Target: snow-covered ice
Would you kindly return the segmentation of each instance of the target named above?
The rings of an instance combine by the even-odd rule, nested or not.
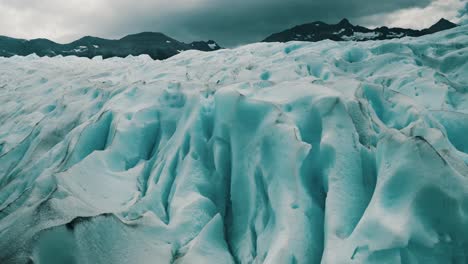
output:
[[[346,29],[343,28],[341,29],[337,32],[333,32],[334,35],[338,35],[344,32]]]
[[[153,61],[147,56],[108,59],[67,57],[41,58],[36,56],[0,58],[0,263],[331,263],[468,263],[468,25],[424,37],[365,42],[318,42],[260,43],[212,52],[186,51],[165,61]]]
[[[366,40],[371,40],[376,38],[380,36],[380,33],[378,32],[353,32],[353,35],[349,36],[343,36],[341,37],[345,40],[361,40],[359,41]]]
[[[217,44],[215,43],[208,43],[209,48],[214,50],[215,49],[217,48]]]

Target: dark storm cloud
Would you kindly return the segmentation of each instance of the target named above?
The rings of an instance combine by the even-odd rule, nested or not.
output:
[[[158,10],[149,10],[139,15],[140,19],[129,18],[122,23],[122,27],[133,28],[144,28],[150,30],[156,28],[171,35],[176,38],[184,40],[203,39],[214,39],[225,45],[229,46],[261,40],[272,33],[298,24],[320,20],[328,22],[337,22],[345,16],[354,22],[359,22],[359,18],[364,16],[393,11],[410,7],[423,7],[429,4],[431,0],[395,0],[391,1],[357,0],[353,1],[345,0],[260,0],[253,1],[245,0],[232,1],[222,0],[208,0],[199,2],[190,9],[174,10],[170,13],[158,12]]]
[[[0,34],[18,36],[27,38],[46,37],[61,41],[69,41],[82,35],[94,35],[110,38],[115,38],[142,31],[161,31],[177,39],[185,41],[213,39],[225,46],[229,46],[258,41],[273,33],[295,25],[318,20],[334,23],[345,17],[356,23],[364,23],[369,22],[365,18],[370,16],[374,17],[410,8],[423,8],[438,0],[389,0],[385,1],[371,0],[241,0],[234,1],[222,0],[143,0],[139,1],[121,0],[71,0],[67,1],[57,0],[0,0],[0,8],[3,12],[0,21]]]

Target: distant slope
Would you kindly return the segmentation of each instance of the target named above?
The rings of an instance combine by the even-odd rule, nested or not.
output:
[[[88,36],[82,38],[67,44],[59,44],[46,39],[36,39],[30,40],[18,39],[2,36],[0,36],[0,56],[9,57],[16,55],[21,55],[23,56],[35,53],[39,56],[53,56],[60,55],[67,56],[72,55],[91,58],[97,56],[103,56],[104,58],[115,57],[125,57],[129,55],[136,55],[147,54],[154,59],[165,59],[175,55],[182,51],[194,49],[197,50],[208,51],[217,50],[221,48],[217,43],[211,40],[206,42],[202,41],[193,42],[188,44],[178,41],[161,33],[147,32],[137,34],[129,35],[117,40],[111,40]]]
[[[395,28],[381,27],[373,29],[369,29],[365,27],[352,25],[347,19],[343,19],[337,24],[327,24],[319,21],[311,23],[300,25],[278,33],[272,34],[261,42],[274,42],[303,41],[308,41],[313,42],[328,39],[336,41],[346,41],[350,40],[354,41],[381,40],[405,37],[406,36],[417,37],[456,27],[457,25],[445,19],[441,19],[435,24],[429,28],[421,30],[417,30],[401,28]]]

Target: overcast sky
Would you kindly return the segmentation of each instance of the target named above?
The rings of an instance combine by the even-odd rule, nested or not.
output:
[[[352,23],[371,27],[384,25],[417,28],[428,27],[442,17],[457,22],[457,15],[464,7],[468,0],[138,0],[0,0],[0,35],[29,39],[43,37],[62,43],[66,43],[86,35],[90,35],[107,38],[119,38],[128,34],[146,31],[158,31],[182,41],[205,40],[212,39],[224,46],[229,47],[262,40],[272,33],[283,30],[295,25],[319,20],[330,23],[335,23],[346,16]]]

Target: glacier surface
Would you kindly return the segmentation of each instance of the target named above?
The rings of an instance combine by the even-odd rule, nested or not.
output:
[[[0,58],[0,263],[178,263],[468,263],[468,26],[461,27],[424,37],[371,42],[262,43],[208,53],[189,50],[164,61],[154,61],[146,56],[107,59],[22,57]]]

